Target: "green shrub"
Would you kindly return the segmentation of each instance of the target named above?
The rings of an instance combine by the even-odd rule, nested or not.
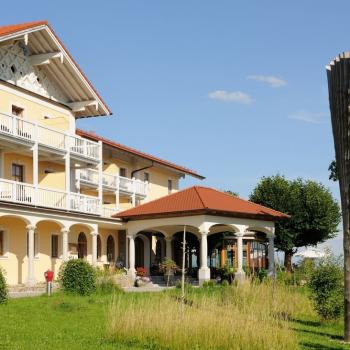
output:
[[[6,302],[8,298],[8,290],[4,274],[4,271],[3,271],[0,266],[0,304]]]
[[[203,287],[208,288],[210,288],[216,286],[216,281],[212,280],[207,280],[209,281],[204,281],[203,283]]]
[[[59,278],[62,289],[67,292],[83,295],[88,295],[96,291],[96,271],[89,263],[84,260],[80,259],[73,259],[64,263],[61,268],[59,275]]]
[[[268,275],[268,271],[265,269],[259,269],[257,273],[257,276],[260,282],[261,282],[265,279],[266,279]]]
[[[333,259],[329,258],[323,261],[315,268],[310,277],[308,284],[311,291],[311,296],[313,300],[316,311],[323,319],[336,319],[342,314],[343,306],[343,270],[340,264]]]
[[[229,281],[227,280],[223,280],[221,284],[223,287],[226,287],[230,285]]]

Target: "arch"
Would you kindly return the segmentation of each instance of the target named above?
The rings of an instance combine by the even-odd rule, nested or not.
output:
[[[135,257],[139,259],[138,264],[143,267],[148,270],[146,271],[149,272],[150,270],[150,241],[148,237],[144,234],[140,233],[136,236],[135,241]],[[140,267],[138,266],[136,264],[136,267]]]
[[[269,236],[273,235],[273,230],[270,228],[262,226],[247,226],[249,227],[245,230],[248,232],[259,232],[263,233],[267,236]]]
[[[75,223],[71,224],[68,228],[70,232],[71,231],[73,227],[77,226],[81,226],[85,228],[89,231],[89,233],[95,232],[96,230],[97,229],[93,226],[89,224],[85,223],[82,223],[78,222],[80,223]]]
[[[97,260],[100,260],[102,255],[102,244],[100,235],[97,235]]]
[[[78,258],[81,259],[86,258],[87,256],[87,240],[86,236],[84,232],[80,232],[78,236]]]
[[[107,261],[110,263],[115,262],[115,241],[113,236],[111,235],[109,235],[107,239],[106,246],[107,244]]]
[[[28,218],[24,216],[13,214],[5,214],[0,216],[0,220],[4,218],[7,219],[5,218],[10,218],[17,219],[24,222],[27,225],[33,225],[33,222]]]
[[[210,235],[222,232],[230,232],[235,233],[240,232],[240,229],[236,226],[232,224],[214,223],[209,225],[209,231],[208,235]]]
[[[198,236],[191,232],[186,230],[186,240],[185,263],[185,267],[187,270],[189,275],[193,277],[197,277],[197,271],[200,265],[200,246]],[[180,268],[183,264],[183,231],[177,231],[173,236],[173,242],[172,240],[173,248],[173,259]]]
[[[44,218],[46,219],[40,219],[37,221],[36,221],[35,225],[38,225],[43,223],[46,222],[52,223],[58,225],[60,229],[66,228],[65,227],[65,225],[61,222],[57,220],[48,218]]]

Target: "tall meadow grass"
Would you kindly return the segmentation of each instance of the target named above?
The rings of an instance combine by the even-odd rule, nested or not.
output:
[[[293,332],[289,329],[287,320],[296,317],[301,314],[310,312],[311,307],[307,297],[295,291],[290,287],[279,285],[274,286],[270,283],[255,284],[247,281],[241,285],[235,286],[194,289],[187,294],[187,301],[183,313],[179,294],[175,291],[169,291],[162,293],[142,294],[136,293],[132,295],[122,294],[115,295],[108,313],[108,336],[116,341],[151,349],[233,349],[286,350],[298,348]]]

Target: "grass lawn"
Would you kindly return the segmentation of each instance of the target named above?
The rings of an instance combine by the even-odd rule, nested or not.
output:
[[[144,342],[134,341],[134,336],[142,330],[142,326],[133,328],[135,333],[120,337],[118,339],[108,336],[109,323],[111,318],[112,301],[113,295],[95,295],[88,297],[81,297],[66,295],[62,293],[57,293],[50,297],[45,296],[10,300],[7,304],[0,305],[0,350],[11,349],[25,350],[36,349],[102,349],[156,349],[163,348],[156,345],[151,346]],[[294,336],[300,349],[350,349],[350,345],[341,344],[342,322],[321,323],[313,312],[306,314],[300,311],[292,321],[288,321],[288,327]],[[160,300],[165,297],[169,297],[171,292],[173,297],[177,290],[163,294],[153,293],[133,293],[119,294],[119,298],[124,305],[135,303],[146,303],[150,306],[156,300]],[[202,290],[190,292],[202,296],[206,293],[223,297],[221,291]],[[221,325],[213,324],[213,331]],[[306,299],[301,292],[300,297]],[[122,314],[116,316],[123,318]],[[155,314],[159,311],[155,309]]]

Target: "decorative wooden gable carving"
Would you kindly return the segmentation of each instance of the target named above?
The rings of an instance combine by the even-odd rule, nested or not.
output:
[[[3,46],[0,47],[0,79],[48,98],[64,103],[68,103],[69,99],[47,71],[40,66],[41,64],[45,64],[45,60],[38,63],[38,56],[35,61],[29,56],[27,47],[22,41],[16,41],[13,45]],[[54,53],[50,59],[61,58],[58,54],[57,58]]]

